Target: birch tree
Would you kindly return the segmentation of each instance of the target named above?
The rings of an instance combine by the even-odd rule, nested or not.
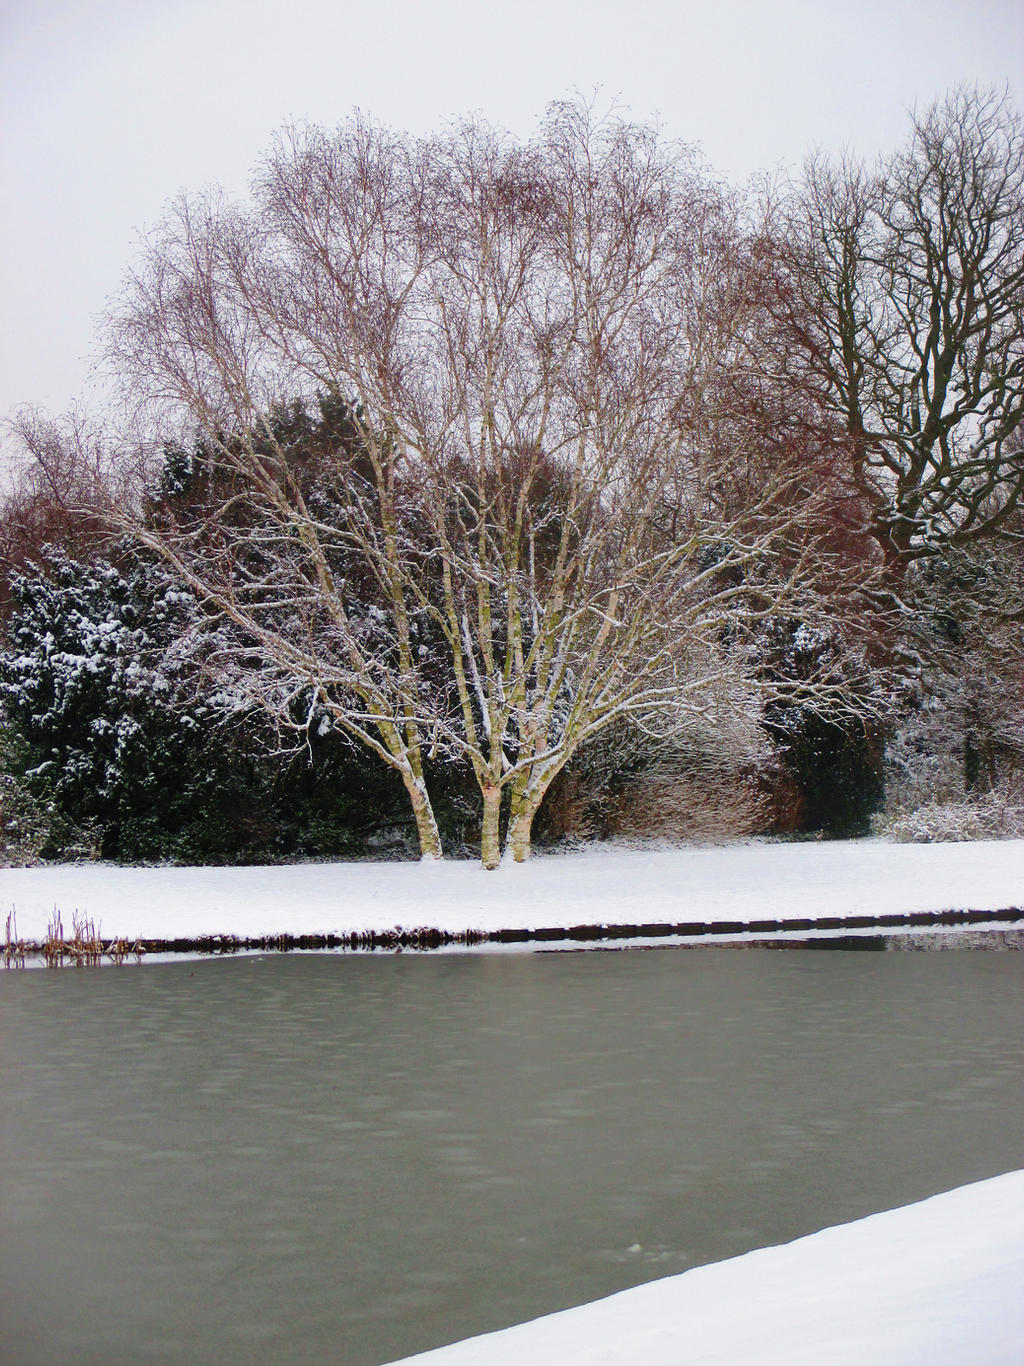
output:
[[[828,455],[766,429],[748,371],[750,332],[763,324],[755,258],[745,246],[736,208],[685,150],[648,128],[606,118],[577,103],[553,107],[535,139],[524,145],[477,120],[419,142],[356,118],[333,134],[307,128],[283,134],[257,176],[250,209],[182,202],[154,240],[113,318],[115,368],[161,419],[193,426],[217,474],[200,517],[151,519],[138,533],[242,633],[255,660],[254,685],[283,715],[307,697],[403,776],[426,855],[441,852],[422,767],[427,752],[470,765],[481,794],[483,864],[498,864],[504,804],[510,855],[528,858],[533,820],[551,782],[583,742],[624,717],[664,731],[727,708],[756,708],[769,683],[747,667],[759,624],[777,614],[813,615],[830,559],[816,528]],[[348,428],[307,479],[283,444],[272,415],[287,397],[345,402]],[[841,705],[841,689],[825,677],[801,683],[825,705]]]
[[[404,583],[388,566],[398,564],[396,494],[402,455],[386,432],[374,429],[344,406],[324,467],[297,460],[287,424],[280,423],[300,379],[270,339],[249,291],[265,265],[257,214],[245,215],[214,202],[182,201],[168,215],[130,279],[111,319],[110,353],[117,374],[144,403],[133,415],[153,432],[173,432],[202,468],[188,501],[168,499],[136,516],[111,507],[111,518],[168,561],[184,583],[235,629],[234,646],[222,661],[237,688],[285,727],[295,728],[323,713],[397,772],[408,794],[424,859],[441,857],[440,835],[425,783],[418,678],[412,659],[413,635]],[[360,459],[373,471],[374,508],[365,507],[358,467]],[[353,553],[379,539],[383,545],[359,560],[364,582],[353,588]],[[367,575],[385,607],[360,595]]]

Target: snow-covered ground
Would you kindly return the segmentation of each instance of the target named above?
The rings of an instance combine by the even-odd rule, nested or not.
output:
[[[605,845],[536,859],[485,874],[475,862],[456,861],[430,866],[414,863],[345,863],[233,868],[116,867],[107,865],[63,865],[0,871],[0,919],[14,908],[20,937],[40,939],[56,906],[68,931],[74,910],[92,918],[102,936],[152,939],[320,934],[426,927],[452,932],[557,926],[799,919],[961,909],[999,909],[1024,906],[1024,841],[915,845],[865,840],[815,843],[755,843],[647,851]]]
[[[919,1203],[823,1231],[784,1246],[768,1248],[641,1286],[594,1303],[405,1359],[420,1366],[690,1366],[1021,1366],[1024,1348],[1024,1170],[956,1189]]]

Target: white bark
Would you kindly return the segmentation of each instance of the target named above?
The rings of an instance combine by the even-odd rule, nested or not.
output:
[[[553,107],[536,140],[523,146],[479,122],[419,142],[355,120],[333,137],[315,130],[288,135],[262,169],[250,213],[184,204],[158,239],[115,324],[121,373],[155,402],[169,397],[204,433],[232,490],[201,524],[152,528],[147,535],[253,641],[277,687],[283,677],[321,690],[348,731],[401,773],[418,818],[429,802],[422,783],[424,735],[437,753],[471,765],[484,806],[485,860],[493,863],[502,795],[507,792],[515,857],[527,857],[533,817],[548,785],[584,741],[623,717],[671,729],[704,706],[721,679],[738,675],[759,622],[778,612],[810,613],[823,550],[816,538],[817,502],[829,496],[828,451],[786,436],[749,375],[748,339],[764,321],[755,256],[745,249],[732,203],[698,173],[689,154],[644,128],[605,119],[579,103]],[[353,492],[354,466],[339,455],[334,474],[346,520],[334,526],[311,507],[268,418],[272,398],[322,391],[357,403],[364,490]],[[371,580],[385,623],[386,650],[355,619],[344,563]],[[413,620],[429,621],[448,658],[423,662],[413,647]]]

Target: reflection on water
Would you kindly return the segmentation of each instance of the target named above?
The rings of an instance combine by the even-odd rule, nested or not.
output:
[[[289,957],[0,976],[0,1041],[5,1065],[0,1136],[0,1359],[12,1366],[196,1366],[369,1366],[1020,1166],[1024,1128],[1021,1094],[1023,954],[796,954],[707,950],[701,952],[420,958]]]

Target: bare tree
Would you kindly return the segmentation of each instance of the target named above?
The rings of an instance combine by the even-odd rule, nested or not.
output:
[[[781,613],[812,618],[834,560],[821,534],[824,453],[766,430],[749,376],[750,334],[765,316],[733,204],[699,171],[687,150],[578,103],[553,107],[537,138],[524,146],[478,121],[418,142],[356,119],[331,136],[313,128],[286,133],[259,173],[252,210],[182,201],[157,235],[112,318],[113,364],[156,421],[194,427],[211,474],[208,501],[183,519],[172,506],[136,528],[240,632],[262,702],[293,726],[298,703],[321,709],[402,775],[426,856],[441,852],[422,769],[427,751],[470,765],[481,791],[483,863],[498,864],[503,799],[509,810],[507,846],[517,861],[529,856],[533,818],[552,781],[584,741],[624,717],[663,730],[744,708],[777,686],[751,669],[759,623]],[[346,400],[349,430],[311,472],[300,470],[275,418],[287,398]],[[837,678],[802,679],[803,693],[825,707],[847,704]]]
[[[0,602],[5,602],[8,577],[39,557],[44,546],[51,544],[85,552],[110,539],[110,529],[98,512],[91,516],[86,510],[131,502],[135,482],[127,471],[109,460],[107,446],[100,431],[78,412],[58,421],[35,409],[25,408],[6,424],[13,438],[11,448],[13,459],[5,471],[5,486],[0,496]]]
[[[855,484],[868,509],[868,527],[897,577],[911,561],[1004,528],[1024,493],[1024,128],[1005,95],[960,87],[915,117],[907,146],[870,169],[852,160],[814,156],[783,226],[789,270],[781,297],[790,343],[777,362],[790,377],[811,385],[822,405],[847,434]]]
[[[328,488],[312,486],[297,467],[278,418],[302,389],[302,375],[270,337],[258,293],[271,260],[258,207],[245,214],[212,197],[204,201],[178,201],[153,237],[111,315],[110,352],[116,373],[138,402],[132,417],[144,433],[175,434],[186,449],[194,444],[203,469],[200,501],[169,502],[141,517],[114,519],[160,555],[232,627],[218,661],[250,704],[258,705],[283,727],[301,730],[324,714],[396,771],[407,789],[424,859],[441,857],[440,836],[424,778],[419,677],[412,661],[412,631],[403,581],[386,566],[396,563],[401,454],[390,435],[348,413],[326,473]],[[384,605],[371,600],[369,613],[347,574],[361,547],[370,549],[361,566]],[[375,507],[367,510],[355,472],[355,446],[371,470]]]

